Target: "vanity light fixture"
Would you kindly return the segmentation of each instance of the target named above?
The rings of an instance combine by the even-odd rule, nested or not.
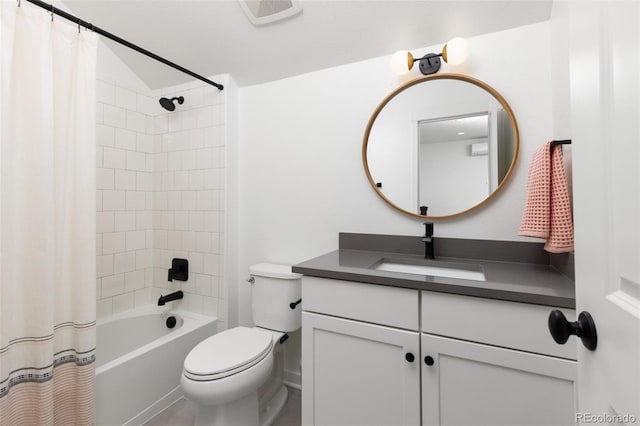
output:
[[[420,58],[415,58],[410,52],[403,50],[397,52],[392,55],[390,65],[393,72],[399,75],[407,74],[412,69],[415,62],[419,61],[419,68],[422,74],[427,75],[436,73],[439,69],[441,65],[440,56],[446,62],[451,65],[456,65],[460,64],[466,60],[468,56],[468,52],[467,43],[465,39],[457,37],[449,41],[443,48],[442,52],[438,54],[433,53],[429,53]]]

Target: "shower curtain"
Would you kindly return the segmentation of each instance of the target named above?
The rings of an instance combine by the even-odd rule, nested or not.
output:
[[[0,4],[0,360],[0,425],[75,425],[92,424],[95,420],[94,384],[95,380],[95,308],[96,304],[95,245],[96,188],[95,183],[95,77],[97,36],[43,10],[22,0],[22,5],[2,0]]]

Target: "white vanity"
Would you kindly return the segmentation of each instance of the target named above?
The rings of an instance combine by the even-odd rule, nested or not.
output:
[[[309,425],[559,425],[574,425],[574,383],[576,376],[576,344],[574,339],[565,345],[557,345],[548,333],[547,320],[555,301],[570,319],[576,316],[569,299],[560,295],[565,290],[572,291],[571,281],[549,266],[478,261],[487,276],[487,282],[471,283],[467,280],[415,276],[375,271],[376,252],[341,250],[293,267],[297,272],[306,271],[302,285],[303,314],[302,325],[302,425]],[[520,267],[520,273],[528,268],[549,288],[540,291],[531,288],[527,279],[509,288],[500,281],[517,273]],[[528,291],[532,296],[533,303],[526,303]],[[554,293],[553,286],[568,286]],[[482,297],[482,290],[487,290],[488,297]]]

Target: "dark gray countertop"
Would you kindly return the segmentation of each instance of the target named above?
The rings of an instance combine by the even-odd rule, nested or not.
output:
[[[575,309],[575,294],[574,283],[571,279],[549,264],[477,259],[466,259],[451,257],[438,257],[436,261],[425,260],[421,255],[405,253],[350,249],[343,248],[292,266],[292,271],[310,276],[438,292],[558,307]],[[481,268],[485,275],[486,281],[479,281],[383,271],[372,269],[381,259],[418,264],[444,266],[451,262],[455,268],[476,269]]]

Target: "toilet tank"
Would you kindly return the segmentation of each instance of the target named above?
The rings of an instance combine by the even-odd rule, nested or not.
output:
[[[291,332],[301,328],[301,304],[297,304],[293,310],[289,305],[298,301],[301,297],[301,274],[291,272],[291,265],[262,263],[250,266],[249,271],[253,279],[252,290],[252,310],[254,322],[256,326],[284,332]]]

